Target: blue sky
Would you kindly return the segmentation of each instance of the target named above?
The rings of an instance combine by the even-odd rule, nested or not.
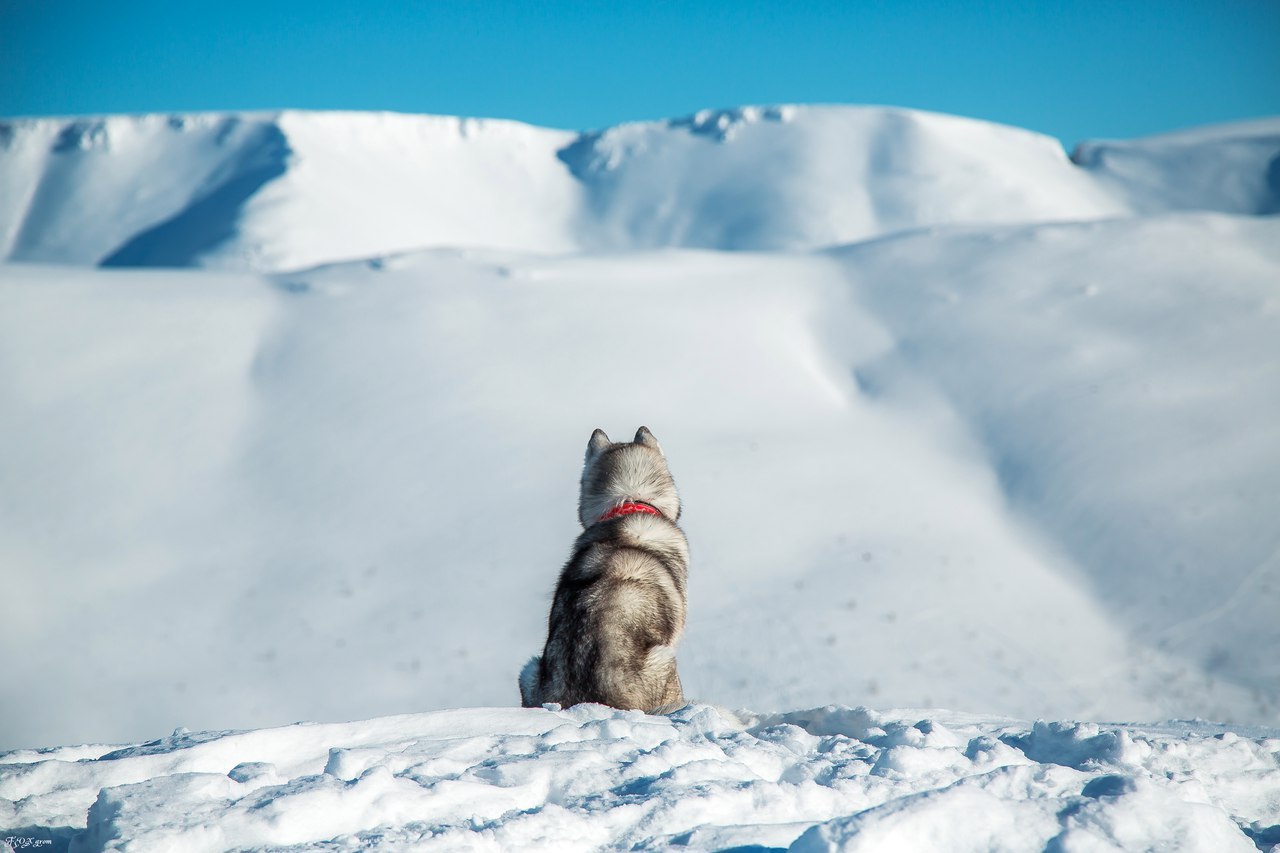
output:
[[[780,102],[893,104],[973,116],[1045,131],[1069,144],[1086,137],[1128,137],[1193,125],[1280,113],[1280,0],[1123,0],[1040,3],[928,2],[712,2],[518,3],[441,0],[437,2],[276,2],[0,0],[0,116],[276,108],[376,109],[515,118],[537,124],[585,129],[631,120],[679,116],[707,107]]]

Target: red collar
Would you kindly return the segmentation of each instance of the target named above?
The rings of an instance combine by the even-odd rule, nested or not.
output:
[[[597,523],[621,516],[637,513],[643,513],[661,516],[661,512],[656,508],[646,503],[639,502],[627,501],[612,508],[604,513],[597,519]]]

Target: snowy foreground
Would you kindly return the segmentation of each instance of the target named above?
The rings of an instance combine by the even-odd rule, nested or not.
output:
[[[90,746],[0,754],[0,819],[15,849],[59,850],[210,851],[253,849],[357,850],[378,847],[436,850],[903,850],[1014,851],[1182,850],[1253,853],[1280,847],[1280,730],[1235,733],[1200,721],[1137,726],[1021,722],[936,711],[874,711],[834,707],[738,719],[705,705],[692,705],[667,718],[585,705],[566,710],[470,709],[401,716],[340,725],[306,723],[259,731],[186,733],[125,748]]]

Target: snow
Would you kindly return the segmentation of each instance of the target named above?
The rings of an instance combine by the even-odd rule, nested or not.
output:
[[[303,724],[246,732],[186,732],[128,747],[15,752],[0,757],[0,793],[10,804],[2,822],[18,837],[49,840],[73,850],[365,849],[372,847],[454,850],[785,849],[796,851],[919,849],[980,850],[1184,849],[1252,852],[1280,833],[1280,730],[1241,735],[1196,721],[1153,727],[1035,723],[942,712],[823,708],[762,716],[694,704],[666,718],[584,704],[568,710],[496,708],[441,711],[342,724]]]
[[[590,428],[650,424],[665,445],[684,498],[693,559],[690,622],[679,660],[692,694],[735,706],[781,708],[853,701],[989,711],[1032,718],[1157,719],[1187,715],[1273,725],[1277,719],[1277,513],[1280,338],[1275,335],[1278,223],[1268,218],[1187,216],[914,235],[815,255],[673,252],[554,257],[443,250],[265,278],[244,274],[9,265],[0,292],[0,416],[5,518],[1,542],[15,608],[5,642],[10,674],[28,693],[3,697],[6,745],[143,738],[159,729],[263,726],[298,718],[351,719],[407,709],[514,703],[516,672],[542,640],[550,589],[575,533],[575,483]]]
[[[0,837],[51,840],[53,849],[202,849],[365,846],[884,849],[1266,849],[1280,842],[1280,440],[1280,222],[1274,214],[1277,119],[1078,147],[1071,160],[1047,137],[970,120],[887,108],[752,107],[581,133],[451,117],[304,113],[9,120],[0,132],[0,546],[4,615],[0,753]],[[681,491],[691,552],[689,631],[678,649],[682,680],[698,703],[665,719],[599,708],[517,710],[516,673],[543,640],[551,588],[574,536],[578,468],[592,428],[625,434],[643,423],[661,439]],[[1139,725],[1101,720],[1223,720]],[[284,725],[299,718],[366,722]]]
[[[899,345],[887,357],[856,370],[872,394],[893,394],[896,375],[915,369],[927,373],[969,426],[1014,512],[1031,518],[1087,577],[1092,589],[1143,643],[1202,662],[1206,670],[1259,690],[1280,682],[1280,623],[1273,618],[1280,567],[1280,462],[1275,425],[1280,417],[1280,340],[1277,325],[1280,249],[1275,220],[1208,217],[1183,217],[908,238],[890,244],[852,247],[840,253],[877,314],[893,329]]]
[[[1148,213],[1175,210],[1202,210],[1275,215],[1280,209],[1280,160],[1275,159],[1280,148],[1280,119],[1197,128],[1133,141],[1084,142],[1077,146],[1071,158],[1120,194],[1135,212]],[[1176,181],[1168,179],[1172,174],[1180,177]]]
[[[504,121],[379,113],[256,113],[10,120],[0,124],[0,257],[25,261],[207,267],[279,271],[431,247],[469,246],[552,253],[681,247],[733,250],[804,250],[941,225],[1074,221],[1186,210],[1253,214],[1277,211],[1277,187],[1271,164],[1280,152],[1280,118],[1121,143],[1082,143],[1072,163],[1055,139],[1023,130],[959,117],[886,107],[778,106],[704,111],[686,119],[628,124],[582,134]]]

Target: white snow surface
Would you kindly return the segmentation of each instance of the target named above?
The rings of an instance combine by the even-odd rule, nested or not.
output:
[[[59,849],[211,849],[305,847],[824,849],[1270,849],[1280,838],[1280,248],[1280,119],[1078,147],[1071,160],[1047,137],[965,119],[883,108],[776,107],[733,110],[581,134],[502,122],[422,116],[302,113],[10,120],[0,128],[0,512],[0,750],[56,743],[107,744],[0,753],[0,836]],[[551,589],[577,531],[575,495],[585,442],[595,426],[622,440],[644,423],[659,436],[682,494],[691,555],[689,624],[678,657],[689,696],[744,711],[739,722],[701,703],[663,719],[599,708],[517,710],[516,673],[543,642]],[[1224,723],[1117,724],[1196,717]],[[278,727],[296,719],[365,721]],[[875,711],[848,705],[965,710]]]
[[[1121,143],[1084,143],[1070,160],[1055,139],[1020,129],[952,116],[884,107],[774,106],[704,111],[686,119],[628,124],[588,133],[551,130],[508,121],[380,113],[255,113],[17,119],[0,122],[0,257],[13,260],[116,265],[202,266],[277,271],[428,247],[472,246],[550,252],[686,247],[733,250],[808,249],[937,225],[1072,221],[1185,210],[1254,214],[1280,211],[1280,118]]]
[[[868,851],[1183,850],[1251,853],[1280,843],[1280,731],[1236,733],[1196,721],[1146,727],[1013,721],[942,712],[823,708],[772,715],[734,714],[694,704],[666,718],[584,704],[573,708],[446,710],[343,724],[304,724],[246,732],[186,732],[128,747],[85,747],[0,753],[0,823],[8,823],[12,846],[93,851],[360,850],[374,848],[437,850],[715,850]]]

